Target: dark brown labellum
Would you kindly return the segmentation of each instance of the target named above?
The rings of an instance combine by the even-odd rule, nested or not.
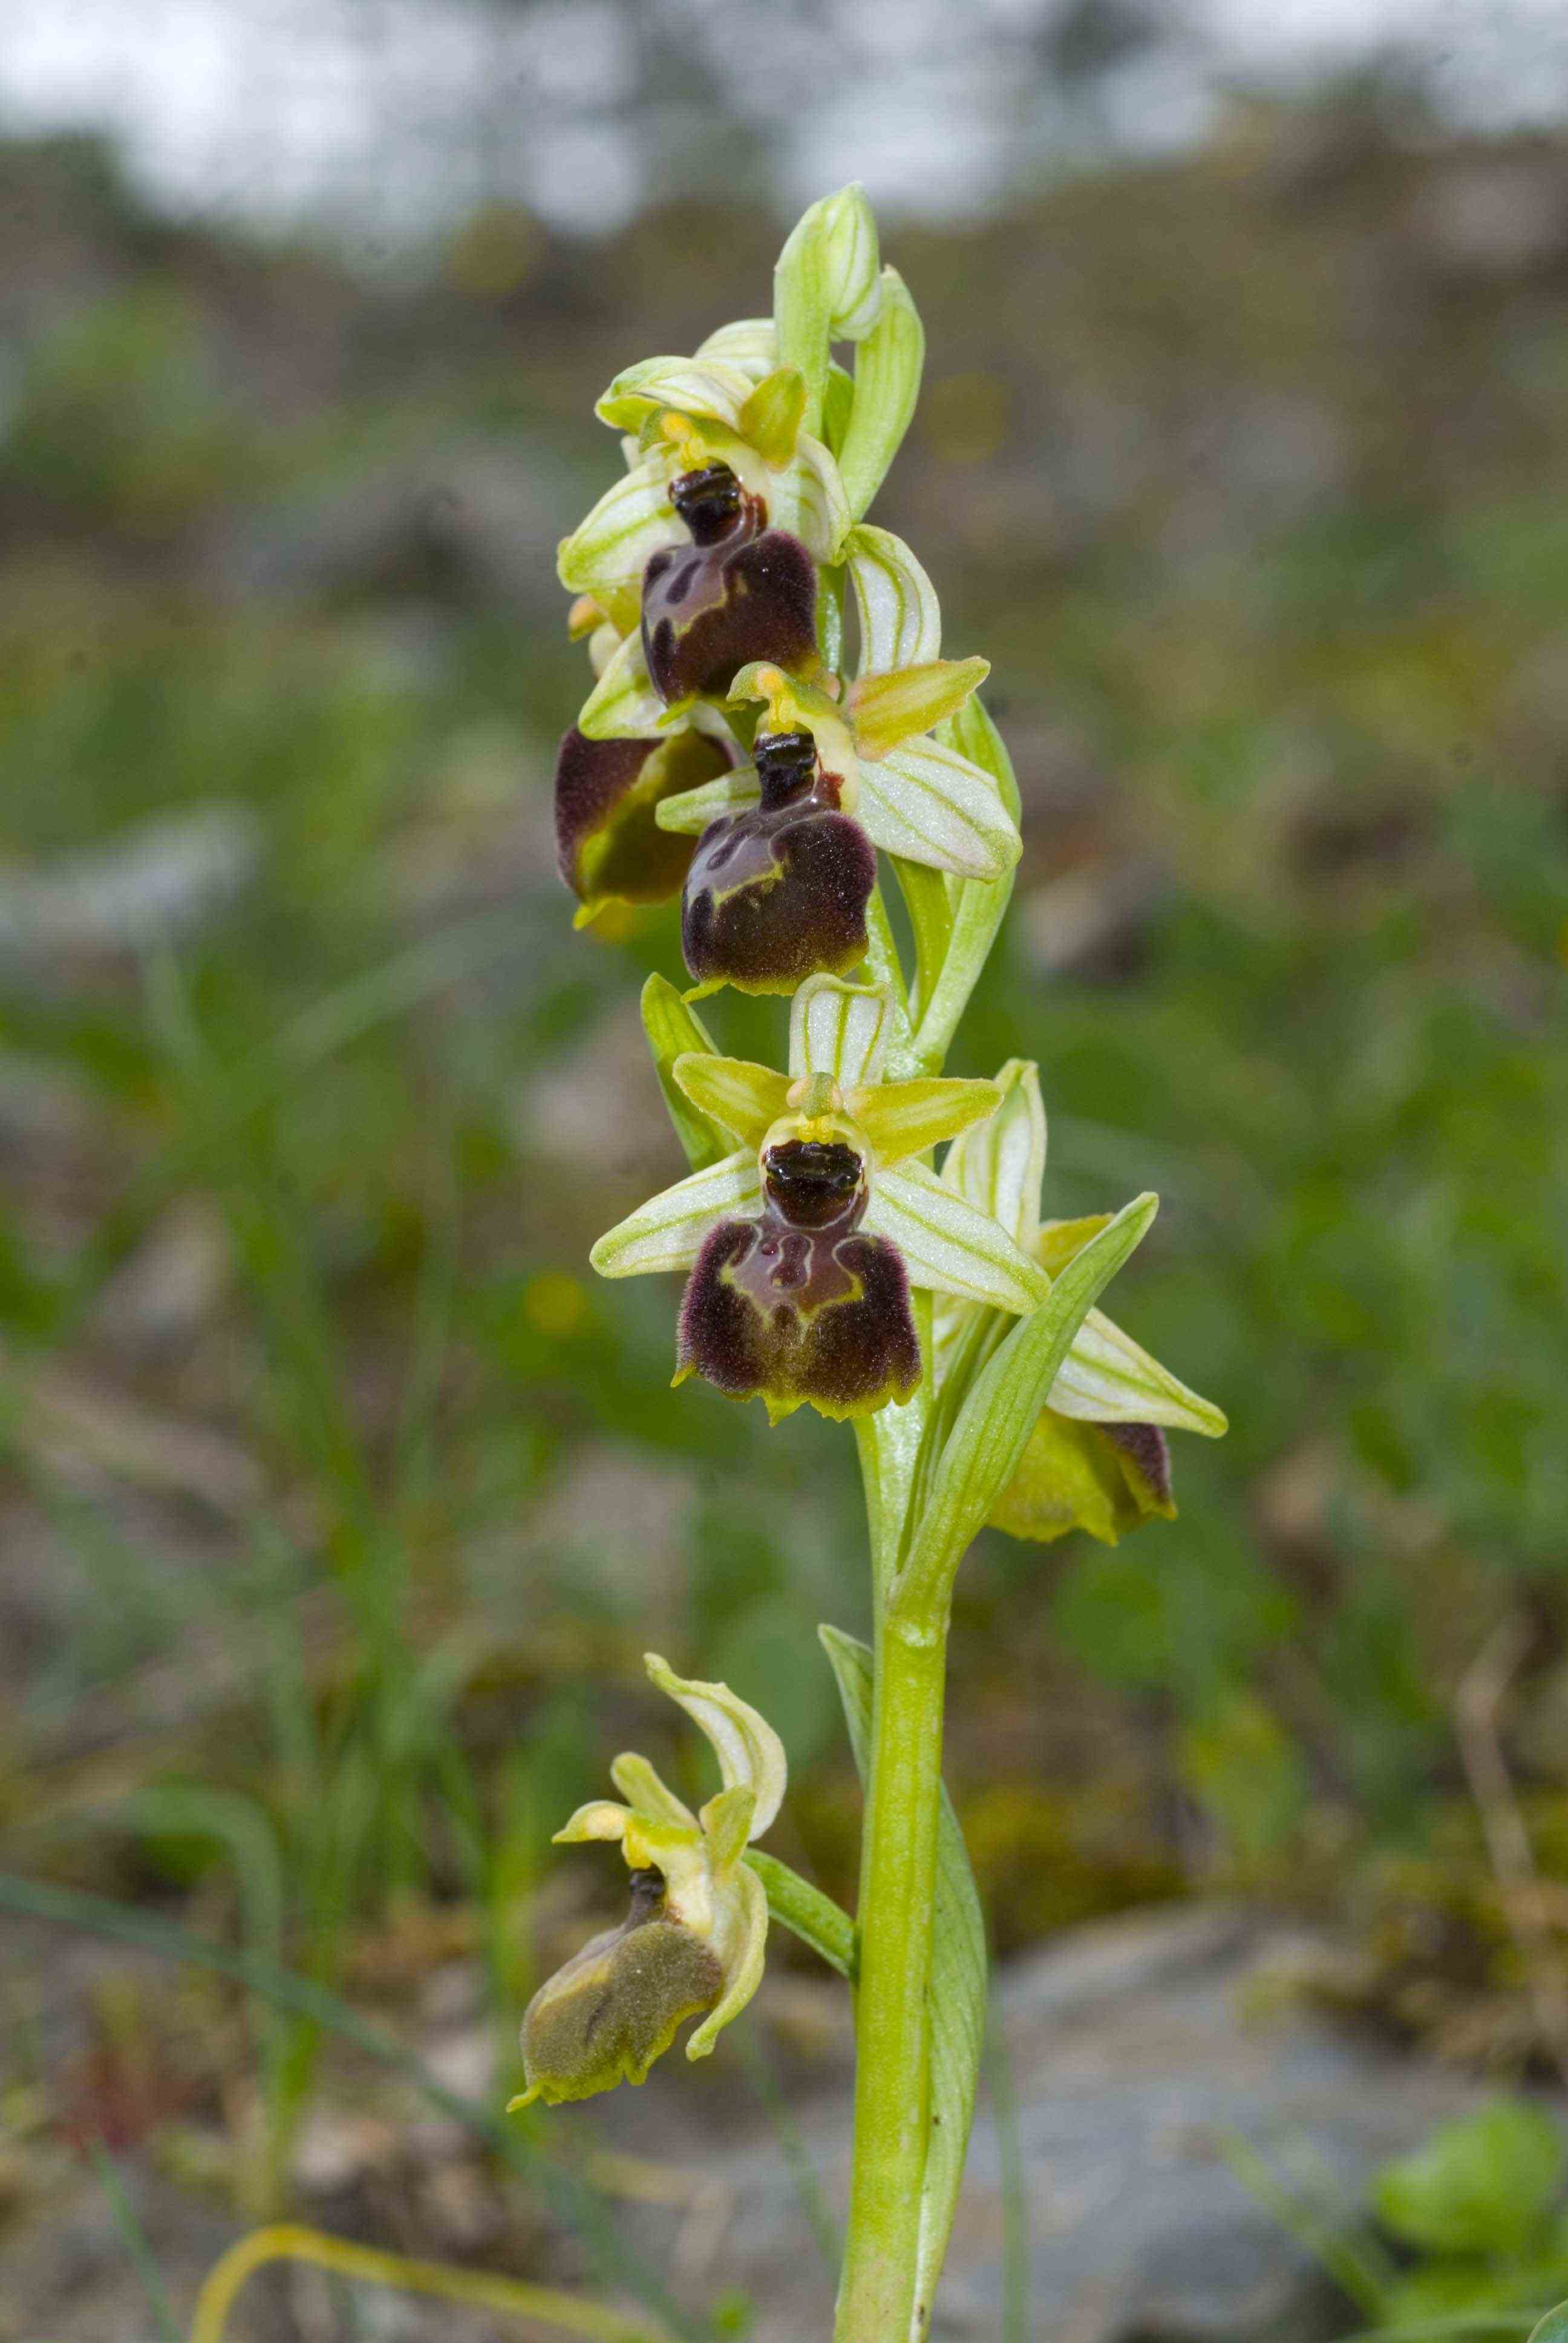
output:
[[[697,1372],[733,1398],[763,1395],[776,1417],[806,1401],[831,1418],[861,1415],[909,1396],[920,1378],[920,1357],[903,1262],[891,1243],[855,1230],[864,1199],[859,1192],[829,1226],[792,1225],[771,1201],[757,1222],[722,1222],[709,1235],[689,1280],[680,1316],[678,1359],[680,1373]]]
[[[724,697],[741,666],[761,659],[797,670],[816,655],[816,569],[804,546],[790,533],[768,527],[764,501],[748,493],[729,468],[719,463],[681,476],[671,485],[671,500],[691,536],[690,547],[662,548],[648,561],[643,582],[642,632],[647,665],[654,688],[668,704],[693,694]]]
[[[729,768],[730,759],[721,744],[689,729],[665,738],[592,740],[573,727],[561,738],[554,783],[558,867],[564,880],[585,903],[595,905],[611,900],[640,904],[665,900],[678,891],[692,858],[691,838],[662,830],[653,810],[661,799],[698,786]]]
[[[682,910],[682,940],[688,968],[699,981],[724,980],[752,993],[790,991],[815,971],[844,975],[864,958],[868,942],[865,914],[876,877],[875,851],[857,821],[839,809],[839,779],[818,770],[814,741],[808,733],[759,736],[754,748],[762,796],[758,807],[718,820],[703,832],[687,876]]]

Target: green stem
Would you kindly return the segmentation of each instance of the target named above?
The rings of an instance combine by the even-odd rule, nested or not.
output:
[[[837,2343],[899,2343],[922,2329],[930,2307],[914,2302],[929,2117],[929,2021],[927,2001],[937,1869],[946,1641],[945,1610],[934,1619],[889,1614],[879,1624],[873,1745],[862,1853],[854,2150],[848,2236],[836,2329]]]

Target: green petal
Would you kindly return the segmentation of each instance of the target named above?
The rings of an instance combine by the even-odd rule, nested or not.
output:
[[[1033,1251],[1049,1274],[1055,1276],[1094,1235],[1110,1223],[1113,1214],[1099,1213],[1065,1221],[1042,1221]]]
[[[781,366],[758,383],[745,401],[739,418],[739,428],[771,468],[781,468],[795,454],[806,404],[806,383],[797,368]]]
[[[721,1684],[678,1678],[659,1654],[645,1654],[645,1666],[650,1681],[683,1708],[710,1742],[718,1757],[725,1788],[745,1787],[757,1800],[749,1834],[752,1839],[762,1837],[777,1815],[787,1783],[787,1761],[781,1740],[759,1713]]]
[[[759,1148],[768,1129],[786,1111],[790,1085],[788,1077],[755,1062],[707,1054],[687,1054],[675,1061],[674,1076],[687,1098],[745,1144]]]
[[[894,1164],[947,1141],[991,1114],[1000,1096],[997,1085],[987,1081],[929,1078],[885,1084],[854,1092],[846,1109],[869,1139],[880,1166]]]
[[[1003,1066],[997,1079],[1002,1098],[994,1113],[962,1134],[945,1156],[941,1172],[942,1182],[999,1222],[1026,1252],[1036,1255],[1039,1223],[1039,1204],[1046,1159],[1047,1130],[1036,1065],[1015,1058]],[[1060,1265],[1052,1259],[1047,1269]]]
[[[754,1148],[734,1152],[660,1193],[601,1237],[590,1251],[590,1262],[600,1275],[613,1278],[691,1268],[714,1222],[733,1215],[755,1214],[761,1203],[761,1179]]]
[[[877,1084],[890,1038],[890,1001],[885,988],[853,985],[832,976],[819,975],[808,980],[795,993],[790,1020],[789,1066],[791,1077],[825,1076],[842,1091]]]
[[[1049,1281],[1000,1225],[946,1186],[921,1163],[910,1161],[876,1175],[863,1224],[869,1232],[889,1238],[898,1247],[911,1282],[1020,1314],[1032,1311],[1045,1297]]]
[[[987,772],[931,736],[918,736],[875,760],[862,755],[859,765],[859,798],[855,810],[870,839],[887,852],[964,877],[991,881],[1004,876],[1019,860],[1020,842],[1017,826]]]
[[[879,759],[904,740],[923,733],[960,710],[990,671],[990,662],[973,656],[963,660],[930,659],[920,664],[862,675],[849,688],[848,707],[859,754],[864,758]]]
[[[627,1825],[630,1818],[630,1810],[608,1800],[595,1800],[579,1806],[562,1828],[553,1835],[553,1844],[570,1844],[592,1841],[597,1842],[618,1843],[624,1839]]]
[[[892,533],[862,522],[850,530],[845,545],[845,558],[856,599],[860,632],[859,673],[866,675],[937,662],[940,649],[940,612],[935,590],[926,571],[906,544]]]
[[[614,1758],[609,1768],[613,1782],[632,1808],[657,1820],[689,1829],[698,1827],[698,1819],[665,1784],[650,1763],[638,1753],[625,1752]]]

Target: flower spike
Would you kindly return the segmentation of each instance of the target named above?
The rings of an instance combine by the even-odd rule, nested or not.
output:
[[[723,1787],[694,1815],[643,1757],[628,1752],[615,1759],[610,1774],[626,1804],[598,1799],[578,1809],[556,1835],[557,1843],[618,1842],[630,1872],[631,1908],[621,1926],[595,1936],[537,1991],[523,2018],[522,2045],[528,2088],[512,2107],[581,2099],[627,2081],[638,2085],[689,2017],[704,2018],[687,2042],[688,2058],[702,2057],[755,1993],[764,1965],[769,1906],[761,1884],[743,1860],[747,1845],[769,1828],[783,1797],[788,1770],[782,1743],[762,1716],[722,1684],[680,1679],[658,1654],[648,1654],[644,1664],[651,1682],[678,1704],[706,1735],[719,1760]]]

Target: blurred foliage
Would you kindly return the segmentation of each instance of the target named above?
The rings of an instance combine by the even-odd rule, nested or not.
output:
[[[565,639],[551,550],[616,459],[589,405],[618,365],[758,307],[777,231],[759,210],[667,209],[600,247],[573,245],[518,213],[483,214],[427,268],[357,280],[319,251],[250,246],[143,218],[95,148],[5,149],[0,319],[7,350],[0,451],[0,1137],[9,1641],[32,1682],[8,1687],[6,1811],[61,1815],[119,1791],[163,1789],[143,1815],[146,1881],[201,1876],[222,1836],[175,1785],[243,1794],[276,1846],[287,1928],[322,1975],[342,1973],[346,1926],[412,1896],[475,1903],[506,1998],[519,1994],[548,1825],[598,1778],[606,1750],[663,1730],[636,1687],[643,1645],[729,1679],[778,1719],[798,1769],[782,1852],[852,1894],[853,1788],[813,1624],[864,1624],[852,1455],[828,1430],[669,1389],[674,1294],[585,1282],[588,1242],[674,1167],[631,1007],[646,960],[679,972],[669,918],[584,940],[550,871],[549,767],[585,679]],[[1023,883],[954,1071],[1038,1056],[1052,1123],[1048,1211],[1068,1216],[1156,1185],[1165,1208],[1117,1307],[1137,1336],[1231,1412],[1231,1439],[1177,1455],[1181,1517],[1114,1548],[980,1546],[960,1590],[950,1768],[1001,1943],[1219,1877],[1389,1914],[1391,1868],[1447,1918],[1422,1960],[1481,1995],[1518,1986],[1474,1837],[1454,1854],[1453,1687],[1498,1616],[1523,1602],[1539,1631],[1513,1755],[1544,1797],[1568,1779],[1551,1651],[1562,1638],[1568,1073],[1561,1028],[1568,910],[1568,535],[1545,482],[1568,458],[1568,150],[1549,141],[1425,146],[1332,108],[1241,110],[1205,155],[1067,184],[988,226],[888,233],[928,320],[931,395],[888,491],[887,524],[935,546],[950,649],[984,648],[1026,797]],[[229,880],[202,900],[122,901],[149,823],[217,805],[241,817]],[[724,1045],[767,1055],[779,1038],[769,1003],[711,1003]],[[160,1662],[184,1679],[170,1746],[138,1689]],[[280,2033],[270,2046],[279,2103],[296,2104],[308,2042]]]
[[[1568,2285],[1568,2207],[1563,2198],[1564,2154],[1561,2130],[1547,2110],[1523,2098],[1499,2097],[1436,2127],[1412,2152],[1385,2163],[1372,2177],[1364,2212],[1347,2224],[1327,2168],[1318,2169],[1298,2142],[1290,2157],[1288,2180],[1242,2139],[1229,2142],[1228,2156],[1238,2176],[1299,2239],[1361,2311],[1361,2332],[1418,2336],[1475,2331],[1524,2336]]]

